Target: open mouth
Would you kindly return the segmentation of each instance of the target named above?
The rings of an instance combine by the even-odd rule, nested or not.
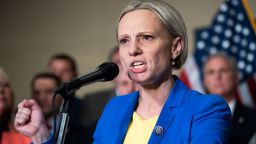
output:
[[[140,61],[135,61],[137,62],[133,62],[132,65],[133,68],[138,69],[143,68],[145,65],[146,64]]]
[[[136,61],[132,63],[131,64],[131,71],[135,73],[142,73],[146,71],[147,67],[146,63],[145,63],[141,61]]]

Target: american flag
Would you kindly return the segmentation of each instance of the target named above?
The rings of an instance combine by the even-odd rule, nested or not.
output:
[[[209,27],[197,30],[195,36],[196,37],[195,50],[193,56],[189,57],[182,70],[180,76],[183,81],[191,88],[199,91],[203,93],[205,92],[202,82],[202,67],[204,62],[210,54],[214,54],[218,52],[223,52],[236,59],[239,72],[239,77],[240,83],[237,89],[237,97],[240,102],[245,105],[252,107],[256,106],[256,39],[256,34],[255,36],[256,28],[255,23],[250,12],[248,4],[245,0],[225,0],[223,4],[220,6],[218,11],[213,19],[212,23]]]

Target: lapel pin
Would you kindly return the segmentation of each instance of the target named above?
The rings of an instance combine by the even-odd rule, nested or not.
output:
[[[156,126],[154,129],[154,133],[158,136],[159,136],[163,135],[164,131],[164,130],[162,126]]]

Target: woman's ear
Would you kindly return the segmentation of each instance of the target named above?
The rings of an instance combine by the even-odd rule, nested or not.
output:
[[[176,37],[173,39],[171,51],[171,57],[173,60],[177,58],[181,53],[183,50],[184,46],[184,42],[181,37],[177,36],[179,37]]]

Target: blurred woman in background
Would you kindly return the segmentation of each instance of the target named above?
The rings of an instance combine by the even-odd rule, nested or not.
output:
[[[0,66],[0,140],[1,144],[28,144],[31,142],[30,139],[22,135],[14,130],[11,117],[12,117],[13,108],[14,102],[14,94],[11,87],[6,74]]]

